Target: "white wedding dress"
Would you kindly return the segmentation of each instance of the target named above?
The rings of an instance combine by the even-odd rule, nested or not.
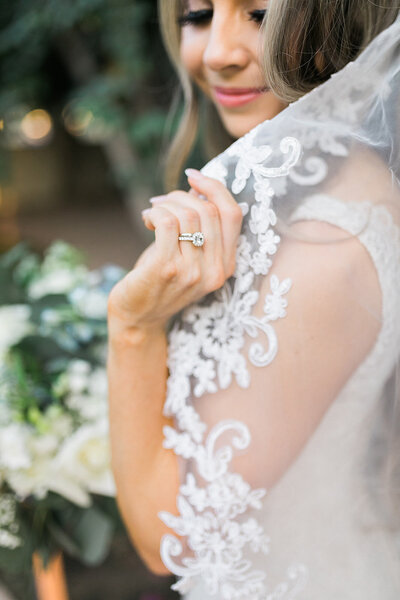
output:
[[[380,468],[386,442],[396,429],[396,374],[400,345],[400,187],[392,166],[394,146],[385,154],[371,136],[368,145],[360,136],[360,122],[382,140],[386,130],[373,124],[369,112],[355,110],[354,89],[362,99],[357,106],[365,109],[364,98],[382,86],[384,102],[389,102],[388,81],[399,94],[400,19],[352,64],[269,122],[258,126],[206,166],[203,172],[224,182],[237,197],[245,217],[239,241],[235,274],[223,287],[178,314],[169,334],[169,378],[164,413],[174,417],[175,428],[166,427],[164,445],[177,454],[182,475],[176,513],[159,512],[159,516],[172,531],[161,540],[161,556],[167,568],[179,578],[173,587],[190,600],[400,600],[400,534],[388,511],[385,471]],[[392,68],[383,60],[395,52]],[[340,112],[334,102],[340,89]]]
[[[400,534],[384,530],[371,504],[362,477],[362,463],[379,412],[380,392],[397,358],[394,352],[399,342],[393,336],[400,326],[400,229],[394,224],[389,212],[380,206],[375,211],[368,227],[360,237],[374,262],[382,288],[383,310],[384,317],[379,337],[368,355],[335,399],[299,456],[269,492],[262,510],[245,515],[257,519],[271,539],[269,553],[251,557],[253,567],[266,572],[270,583],[270,592],[263,597],[270,599],[297,598],[304,600],[398,600],[400,596]],[[350,232],[359,226],[358,216],[367,210],[367,205],[341,211],[335,199],[328,197],[315,197],[307,203],[301,213],[304,218],[323,219],[344,228]],[[184,596],[188,600],[204,600],[217,597],[209,594],[200,576],[193,591]],[[250,591],[237,597],[243,600],[260,597]],[[397,281],[397,294],[393,289],[393,281]]]

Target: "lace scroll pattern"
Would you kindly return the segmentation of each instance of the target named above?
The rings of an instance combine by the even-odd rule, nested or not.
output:
[[[296,138],[283,138],[279,151],[288,157],[278,166],[265,167],[265,162],[274,155],[270,146],[254,147],[254,130],[230,146],[229,155],[237,159],[231,191],[238,195],[252,175],[255,201],[250,208],[246,202],[241,204],[246,224],[238,244],[235,275],[210,297],[185,309],[169,334],[169,342],[167,396],[163,414],[175,417],[176,428],[164,427],[164,447],[171,449],[178,455],[191,460],[204,484],[200,486],[193,472],[189,471],[176,499],[179,516],[163,511],[157,516],[180,536],[184,536],[192,556],[183,556],[178,564],[175,559],[184,552],[181,541],[174,535],[165,535],[161,542],[161,557],[167,568],[180,578],[171,588],[183,594],[190,590],[197,575],[202,578],[209,594],[221,600],[267,600],[295,598],[307,579],[307,568],[295,563],[287,571],[287,579],[272,590],[267,588],[264,571],[255,570],[245,551],[268,555],[271,542],[256,518],[244,516],[248,509],[261,509],[266,490],[252,488],[241,475],[229,469],[235,450],[245,450],[252,443],[249,429],[243,422],[231,419],[220,421],[208,431],[189,398],[197,398],[229,387],[234,378],[240,387],[248,388],[251,382],[246,359],[258,367],[270,365],[277,353],[278,343],[273,322],[286,316],[287,296],[291,286],[290,278],[280,281],[274,273],[269,277],[270,291],[263,300],[265,313],[260,318],[251,314],[259,298],[259,291],[252,286],[256,277],[268,274],[280,241],[273,229],[277,219],[271,203],[274,195],[284,192],[284,177],[297,162],[301,154],[301,145]],[[206,174],[227,184],[228,169],[217,157],[202,170]],[[246,357],[243,351],[245,333],[252,340]],[[216,449],[222,435],[231,442]]]

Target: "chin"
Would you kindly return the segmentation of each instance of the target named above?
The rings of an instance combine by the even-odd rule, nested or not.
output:
[[[226,119],[222,118],[223,125],[227,131],[232,137],[237,138],[241,137],[247,133],[252,129],[261,123],[270,118],[265,116],[261,118],[255,119],[244,118],[240,119]]]
[[[288,106],[275,97],[274,96],[271,106],[264,106],[263,110],[251,111],[244,111],[240,113],[236,113],[226,111],[217,106],[217,110],[220,116],[222,122],[225,128],[230,135],[235,138],[239,138],[264,121],[272,119]]]

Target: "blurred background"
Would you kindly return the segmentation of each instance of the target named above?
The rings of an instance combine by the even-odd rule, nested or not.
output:
[[[129,269],[145,246],[153,240],[153,234],[145,230],[140,216],[150,197],[162,191],[161,164],[166,137],[173,131],[179,116],[169,119],[169,109],[176,87],[176,79],[165,53],[160,39],[155,0],[15,0],[0,3],[0,253],[8,250],[21,241],[27,241],[38,251],[44,250],[52,241],[61,239],[74,245],[84,252],[90,269],[110,262]],[[66,556],[66,570],[71,600],[155,600],[178,597],[169,590],[174,579],[154,576],[145,569],[123,531],[115,538],[109,557],[99,567],[87,568]],[[0,570],[1,598],[8,598],[6,590],[15,598],[26,600],[34,596],[33,583]],[[199,159],[195,152],[190,166],[195,166]]]
[[[165,138],[175,127],[177,118],[168,120],[168,112],[176,85],[176,79],[165,53],[160,39],[155,0],[17,0],[0,4],[0,250],[7,249],[21,239],[27,239],[37,246],[45,246],[52,240],[60,237],[86,250],[91,266],[110,261],[129,268],[143,247],[153,239],[144,229],[139,213],[151,196],[162,191],[161,163]]]

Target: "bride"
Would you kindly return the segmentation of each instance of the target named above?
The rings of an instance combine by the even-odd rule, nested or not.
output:
[[[288,600],[398,600],[400,593],[400,396],[398,381],[400,350],[400,99],[400,16],[394,0],[269,0],[160,0],[160,16],[165,43],[179,75],[185,100],[185,113],[167,159],[168,194],[154,198],[143,216],[145,226],[155,232],[155,240],[110,295],[108,371],[112,460],[119,506],[131,539],[146,565],[155,573],[177,576],[173,588],[190,600]],[[174,189],[200,126],[213,159],[200,171],[187,169],[189,192]]]

